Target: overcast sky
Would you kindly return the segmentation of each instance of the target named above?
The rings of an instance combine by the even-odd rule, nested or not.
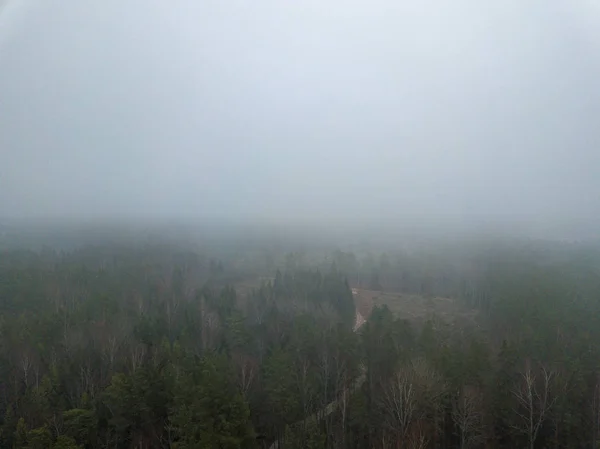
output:
[[[397,221],[417,220],[468,222],[480,220],[595,221],[600,217],[600,0],[519,0],[487,1],[221,0],[8,0],[0,12],[0,216],[19,217],[194,216],[240,220]]]

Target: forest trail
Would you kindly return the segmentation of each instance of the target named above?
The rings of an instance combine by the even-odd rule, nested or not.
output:
[[[362,385],[366,379],[366,368],[361,365],[359,375],[351,385],[351,386],[344,391],[339,397],[331,402],[321,409],[299,421],[290,425],[290,427],[294,427],[303,423],[309,424],[309,423],[318,421],[326,417],[335,411],[338,407],[342,400],[362,386]],[[357,308],[356,312],[355,323],[353,328],[354,332],[361,328],[366,322],[366,320]],[[279,444],[280,440],[275,440],[269,447],[269,449],[279,449]]]
[[[362,314],[357,310],[356,309],[356,313],[355,324],[353,328],[354,331],[356,332],[366,321]]]

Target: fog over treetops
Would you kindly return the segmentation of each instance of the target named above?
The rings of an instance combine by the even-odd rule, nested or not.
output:
[[[589,234],[600,222],[600,8],[594,0],[529,2],[423,1],[224,1],[10,0],[0,7],[0,216],[7,218],[143,218],[209,219],[248,222],[358,223],[511,224]]]

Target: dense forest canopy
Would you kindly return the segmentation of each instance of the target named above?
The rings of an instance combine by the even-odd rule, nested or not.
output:
[[[269,241],[265,236],[227,239],[158,237],[138,233],[110,239],[93,232],[74,236],[46,234],[28,245],[5,240],[0,257],[0,447],[13,448],[477,448],[597,448],[600,443],[600,249],[593,244],[488,238],[391,243],[386,251],[362,245],[304,244],[307,240]],[[391,312],[402,305],[360,305],[366,291],[411,295],[424,303],[440,297],[474,313],[472,321],[454,321],[432,314],[420,322],[400,317]]]

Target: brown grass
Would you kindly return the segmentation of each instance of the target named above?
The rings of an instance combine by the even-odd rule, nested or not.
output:
[[[467,308],[458,302],[450,298],[436,297],[428,298],[417,295],[413,295],[395,292],[387,292],[358,289],[354,289],[354,296],[357,309],[365,318],[368,318],[374,306],[386,305],[395,316],[414,322],[422,322],[434,316],[449,322],[454,322],[458,320],[464,320],[473,321],[476,316],[476,312]]]
[[[435,316],[449,323],[459,322],[466,323],[475,323],[477,316],[476,311],[467,308],[461,303],[450,298],[438,297],[429,298],[417,295],[413,295],[396,292],[387,292],[353,288],[352,291],[357,311],[367,320],[374,306],[379,305],[386,305],[395,316],[417,323],[421,323]],[[252,290],[259,287],[263,279],[254,279],[238,283],[235,287],[238,294],[238,300],[240,304],[244,304]]]

